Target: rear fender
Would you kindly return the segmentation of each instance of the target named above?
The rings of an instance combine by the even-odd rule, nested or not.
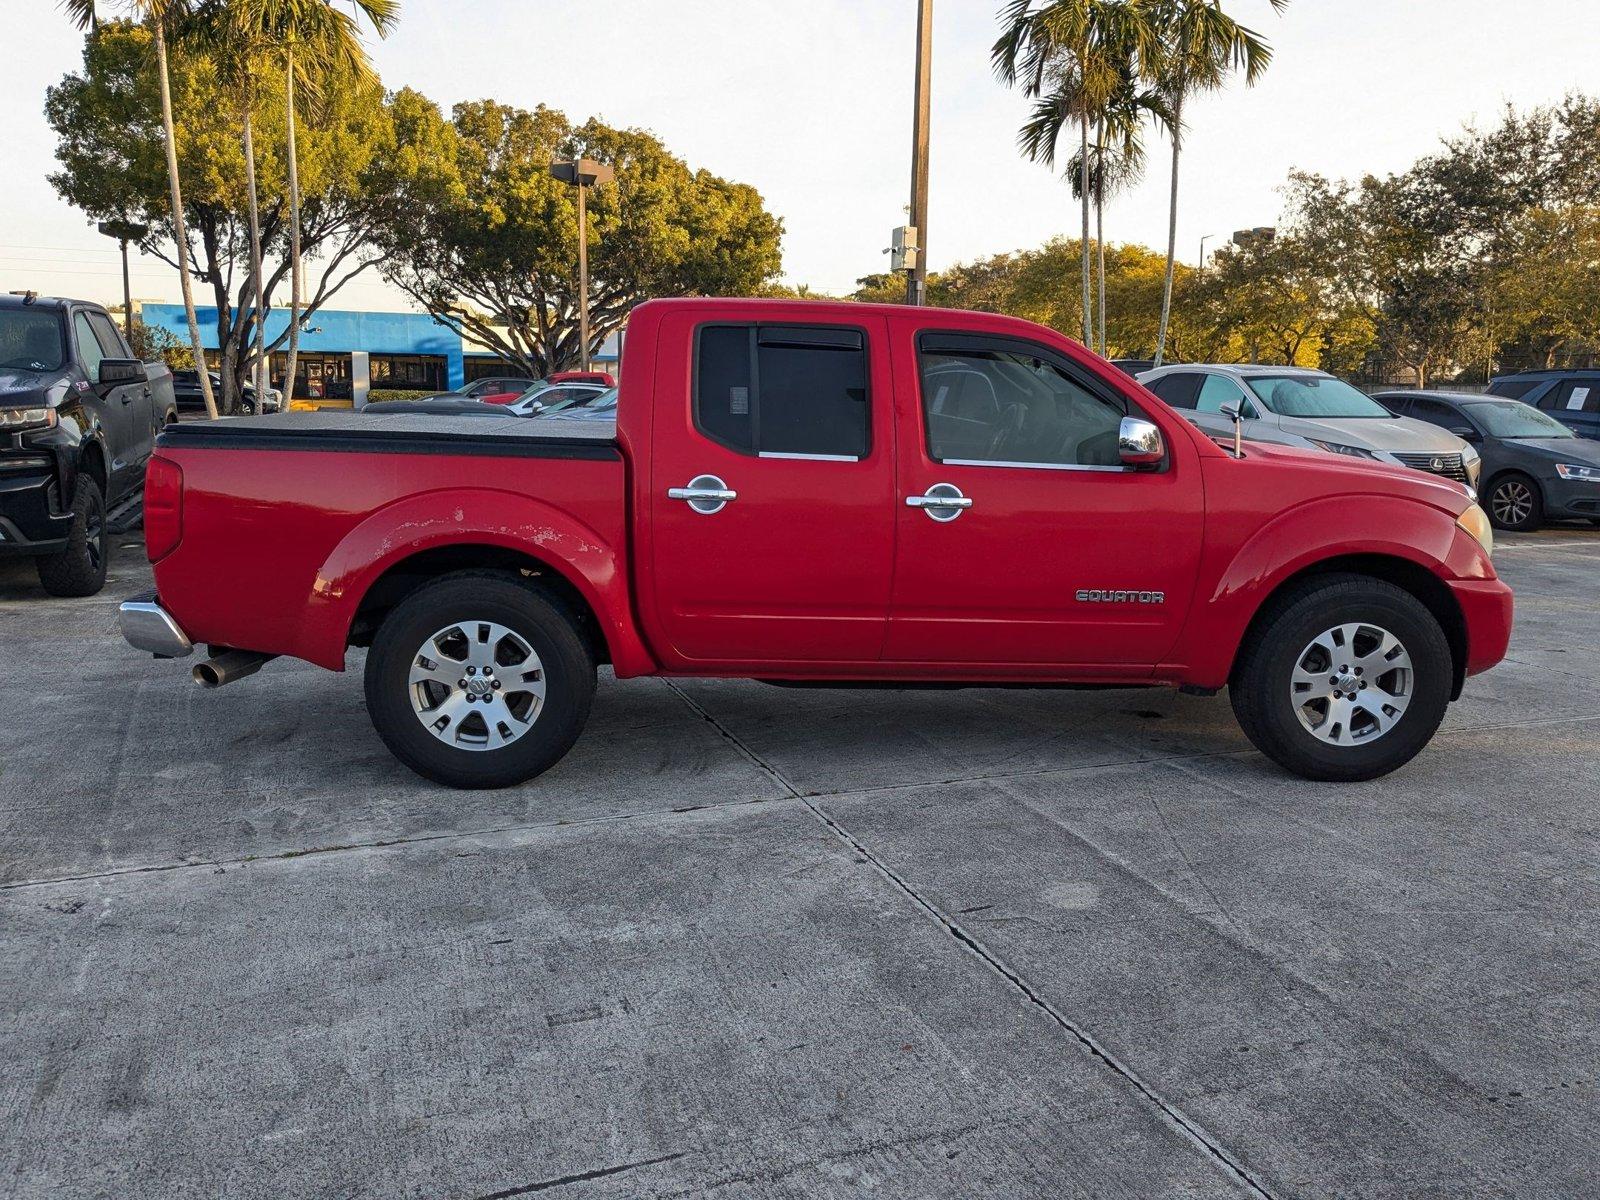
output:
[[[1173,655],[1188,682],[1206,688],[1226,685],[1242,638],[1262,605],[1289,579],[1331,560],[1368,556],[1401,560],[1425,569],[1440,580],[1493,578],[1493,572],[1471,538],[1462,534],[1450,513],[1419,501],[1393,496],[1348,495],[1311,500],[1279,514],[1258,529],[1230,556],[1219,563],[1208,563],[1197,592],[1197,606]]]
[[[492,546],[526,555],[562,575],[584,598],[604,629],[618,676],[627,676],[655,669],[634,623],[625,572],[624,547],[614,545],[569,512],[519,493],[489,489],[452,489],[407,496],[369,514],[340,541],[318,570],[300,625],[299,656],[329,669],[342,669],[349,632],[363,597],[382,573],[407,558],[434,548],[475,544]]]

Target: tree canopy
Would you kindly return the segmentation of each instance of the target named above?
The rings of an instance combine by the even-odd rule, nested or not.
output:
[[[646,131],[612,128],[595,119],[579,124],[542,105],[531,112],[487,100],[459,103],[447,119],[430,100],[407,88],[393,98],[398,143],[392,164],[401,198],[378,235],[384,251],[384,275],[445,324],[495,349],[499,354],[536,375],[570,366],[579,359],[576,189],[549,176],[551,162],[587,156],[615,166],[616,182],[590,189],[587,198],[592,352],[624,322],[632,305],[654,296],[752,294],[763,290],[780,270],[781,221],[767,212],[755,188],[691,168]]]
[[[93,219],[132,219],[150,228],[139,249],[175,265],[180,252],[172,233],[156,73],[149,29],[129,21],[103,22],[86,37],[83,70],[70,74],[47,92],[46,116],[56,134],[59,169],[50,179],[58,193]],[[313,118],[301,123],[299,161],[306,252],[316,267],[305,314],[325,305],[349,280],[375,265],[381,249],[375,231],[396,198],[388,162],[395,149],[394,123],[380,85],[330,76],[321,91]],[[251,311],[245,170],[236,102],[221,84],[214,61],[179,42],[169,55],[191,268],[210,288],[218,311],[225,386],[236,396],[250,324],[241,315]],[[257,79],[257,173],[263,202],[264,284],[268,305],[289,271],[281,73],[265,72]]]

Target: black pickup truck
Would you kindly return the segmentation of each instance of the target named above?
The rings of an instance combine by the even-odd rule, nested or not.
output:
[[[144,363],[135,356],[103,307],[83,301],[23,295],[0,296],[0,555],[34,556],[42,586],[54,596],[92,595],[104,585],[110,543],[106,535],[106,511],[140,487],[156,438],[165,425],[177,420],[171,371],[162,363]]]

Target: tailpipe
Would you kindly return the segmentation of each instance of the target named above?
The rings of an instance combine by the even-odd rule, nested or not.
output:
[[[192,671],[192,676],[196,684],[204,688],[213,689],[254,674],[263,666],[274,659],[277,655],[241,650],[230,650],[213,657],[195,666]]]

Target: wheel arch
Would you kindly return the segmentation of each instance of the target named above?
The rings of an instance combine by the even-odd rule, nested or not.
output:
[[[1245,649],[1262,625],[1273,616],[1282,597],[1306,582],[1319,576],[1354,575],[1377,579],[1398,587],[1417,598],[1440,624],[1450,649],[1452,661],[1452,701],[1460,696],[1466,676],[1468,644],[1465,616],[1450,589],[1432,570],[1410,559],[1382,553],[1353,553],[1320,559],[1288,575],[1277,583],[1262,599],[1234,650],[1229,670],[1230,681]]]
[[[487,542],[468,542],[437,546],[408,555],[389,566],[366,589],[351,618],[347,635],[347,645],[367,646],[386,615],[416,591],[437,578],[468,573],[493,574],[520,580],[555,599],[571,616],[598,663],[610,664],[612,656],[606,631],[590,599],[560,567],[536,555]]]
[[[441,575],[466,570],[489,570],[514,574],[547,591],[594,630],[596,657],[611,661],[620,676],[647,673],[655,668],[634,621],[620,527],[609,539],[565,509],[527,495],[493,489],[450,489],[411,495],[371,513],[341,538],[317,569],[295,639],[297,656],[334,669],[342,669],[346,647],[369,640],[374,621],[417,586]]]

